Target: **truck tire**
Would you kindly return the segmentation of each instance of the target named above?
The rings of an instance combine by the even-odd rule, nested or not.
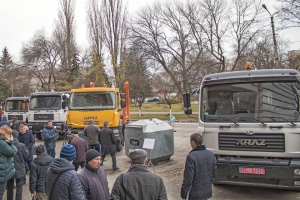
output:
[[[122,145],[119,140],[118,142],[117,140],[116,144],[116,148],[117,152],[123,151],[122,150],[123,146]]]
[[[41,140],[42,139],[41,134],[42,133],[36,133],[35,136],[36,134],[36,138]]]

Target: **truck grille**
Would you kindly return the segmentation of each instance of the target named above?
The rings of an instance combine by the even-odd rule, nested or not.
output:
[[[284,152],[285,150],[285,141],[284,134],[282,133],[255,133],[252,135],[248,135],[245,133],[237,133],[223,132],[219,132],[219,149],[221,150],[242,151],[253,151],[274,152]]]
[[[34,114],[34,120],[54,120],[54,114]]]
[[[8,120],[12,120],[12,116],[13,118],[14,116],[17,117],[17,120],[23,120],[23,115],[8,115]]]

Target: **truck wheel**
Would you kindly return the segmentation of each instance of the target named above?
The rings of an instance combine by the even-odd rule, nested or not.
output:
[[[37,133],[35,134],[37,139],[43,139],[41,137],[41,133]]]
[[[117,152],[123,151],[122,150],[123,146],[122,145],[119,140],[118,142],[117,140],[116,147]]]

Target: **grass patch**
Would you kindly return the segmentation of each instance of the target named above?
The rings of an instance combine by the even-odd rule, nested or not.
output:
[[[138,120],[147,119],[156,118],[162,120],[168,120],[170,119],[169,114],[142,114],[140,118],[138,115],[139,114],[131,114],[130,116],[131,120]],[[191,118],[184,114],[174,114],[176,121],[185,122],[198,122],[198,115],[196,114],[189,115],[194,118]]]
[[[159,112],[169,111],[169,105],[165,104],[149,103],[143,103],[142,108],[141,106],[141,111],[145,111],[152,112],[161,111]],[[183,111],[183,104],[172,104],[172,111],[176,112]],[[130,111],[134,112],[138,112],[139,111],[139,107],[138,106],[134,106],[134,104],[131,104],[130,107]],[[192,104],[192,109],[194,112],[198,111],[198,104]]]

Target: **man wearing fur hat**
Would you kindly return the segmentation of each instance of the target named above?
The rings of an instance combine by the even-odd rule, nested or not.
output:
[[[86,196],[87,200],[108,200],[110,196],[109,192],[108,183],[106,175],[104,171],[100,166],[101,160],[101,154],[97,151],[93,149],[91,149],[87,151],[86,156],[86,164],[84,168],[77,173],[79,174]]]
[[[129,170],[124,174],[119,175],[116,180],[112,189],[111,194],[111,199],[115,200],[126,199],[133,199],[154,200],[167,200],[167,195],[165,187],[162,178],[148,171],[147,166],[148,161],[147,156],[147,152],[142,149],[135,149],[129,153],[130,161],[131,165]]]
[[[78,174],[76,173],[75,168],[72,162],[76,157],[76,150],[74,146],[70,144],[66,144],[68,145],[63,146],[60,153],[60,158],[56,158],[53,163],[50,167],[46,174],[46,193],[49,200],[85,200],[85,196],[84,192],[82,188],[81,182]]]
[[[46,149],[44,145],[45,144],[39,144],[35,149],[37,156],[33,161],[30,170],[29,187],[32,197],[36,198],[38,200],[47,200],[47,197],[45,189],[45,176],[47,171],[54,160],[54,158],[50,156],[46,153]]]

